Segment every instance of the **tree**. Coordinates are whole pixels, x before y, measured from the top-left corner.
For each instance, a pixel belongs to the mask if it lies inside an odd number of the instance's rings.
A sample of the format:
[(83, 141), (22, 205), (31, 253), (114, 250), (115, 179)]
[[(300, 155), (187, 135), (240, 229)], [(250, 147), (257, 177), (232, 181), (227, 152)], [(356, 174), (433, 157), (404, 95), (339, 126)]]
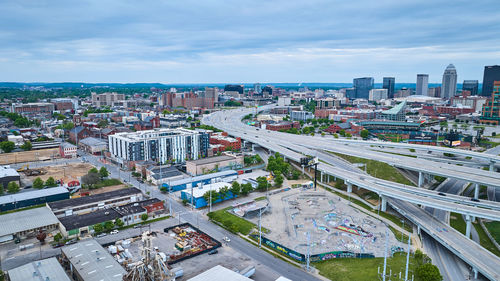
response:
[(253, 189), (252, 185), (250, 183), (246, 183), (241, 185), (241, 189), (240, 194), (243, 196), (245, 196), (249, 194)]
[(109, 231), (113, 229), (114, 227), (114, 223), (111, 221), (106, 221), (104, 224), (104, 229), (107, 231)]
[(53, 187), (57, 186), (57, 185), (53, 177), (50, 177), (46, 180), (45, 185), (45, 186), (49, 187)]
[(44, 186), (44, 181), (39, 177), (37, 177), (33, 182), (33, 187), (37, 189), (42, 189)]
[(293, 170), (292, 173), (292, 179), (294, 180), (298, 180), (300, 176), (301, 173), (299, 171), (295, 170)]
[(365, 129), (364, 129), (360, 132), (360, 136), (364, 139), (367, 139), (369, 135), (369, 131)]
[(7, 187), (7, 191), (10, 193), (15, 193), (19, 192), (20, 188), (18, 184), (16, 182), (12, 181), (13, 182), (9, 182)]
[(0, 143), (0, 148), (3, 152), (8, 153), (14, 150), (15, 146), (14, 142), (8, 141), (3, 141), (1, 142)]
[(141, 216), (141, 220), (144, 221), (148, 220), (148, 214), (142, 214)]
[(211, 199), (212, 203), (215, 203), (219, 197), (219, 193), (214, 190), (210, 190), (206, 192), (205, 193), (203, 196), (206, 202), (209, 204)]
[(161, 185), (160, 190), (162, 193), (167, 193), (167, 191), (168, 191), (166, 186), (162, 186)]
[(258, 190), (260, 191), (265, 190), (268, 188), (268, 182), (266, 177), (260, 176), (259, 178), (258, 176), (256, 180), (258, 184), (257, 189)]
[(100, 223), (93, 225), (93, 228), (95, 233), (99, 233), (103, 232), (104, 228), (102, 224)]
[(24, 144), (20, 146), (20, 148), (26, 151), (28, 151), (32, 149), (32, 143), (30, 141), (26, 141), (23, 143)]
[(119, 227), (123, 227), (124, 223), (120, 218), (117, 218), (114, 223), (115, 225)]
[(100, 120), (97, 125), (99, 128), (103, 128), (107, 126), (108, 125), (108, 121), (103, 119), (104, 120)]
[(100, 168), (99, 172), (101, 179), (104, 178), (108, 177), (109, 175), (109, 173), (107, 169), (106, 170), (106, 166), (105, 168), (104, 166)]
[(94, 167), (90, 169), (88, 173), (99, 173), (99, 172), (96, 167)]
[(342, 129), (339, 131), (339, 135), (344, 137), (346, 134), (346, 133), (344, 129)]
[(75, 127), (74, 124), (75, 123), (69, 122), (65, 123), (62, 126), (62, 127), (65, 131), (69, 131), (73, 129)]
[(434, 265), (430, 263), (425, 263), (425, 264), (418, 266), (416, 270), (416, 274), (418, 278), (418, 280), (425, 281), (441, 281), (443, 278), (440, 273), (438, 268)]
[(54, 241), (59, 242), (62, 238), (62, 237), (61, 233), (58, 233), (53, 237)]
[(235, 180), (232, 184), (230, 191), (231, 191), (234, 196), (238, 196), (239, 195), (241, 191), (241, 187), (239, 183), (236, 181)]
[(83, 176), (82, 176), (81, 180), (82, 184), (83, 184), (87, 185), (92, 186), (100, 181), (100, 175), (97, 173), (93, 173), (89, 172), (89, 173)]
[(275, 187), (281, 187), (283, 183), (284, 179), (282, 175), (279, 172), (275, 177), (274, 179)]

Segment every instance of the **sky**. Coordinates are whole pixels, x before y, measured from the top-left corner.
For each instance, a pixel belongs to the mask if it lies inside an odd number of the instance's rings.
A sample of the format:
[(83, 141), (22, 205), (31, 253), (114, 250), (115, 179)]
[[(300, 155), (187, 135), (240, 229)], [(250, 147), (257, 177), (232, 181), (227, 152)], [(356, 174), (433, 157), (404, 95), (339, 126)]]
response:
[(36, 0), (0, 0), (0, 82), (144, 82), (181, 83), (352, 82), (352, 78), (370, 76), (379, 84), (384, 76), (396, 76), (396, 82), (415, 82), (417, 73), (430, 74), (429, 82), (441, 82), (443, 71), (451, 62), (456, 66), (459, 83), (466, 79), (476, 79), (481, 82), (485, 65), (500, 64), (500, 0), (418, 0), (329, 0), (247, 0), (243, 1), (183, 0), (146, 0), (140, 1), (118, 0)]

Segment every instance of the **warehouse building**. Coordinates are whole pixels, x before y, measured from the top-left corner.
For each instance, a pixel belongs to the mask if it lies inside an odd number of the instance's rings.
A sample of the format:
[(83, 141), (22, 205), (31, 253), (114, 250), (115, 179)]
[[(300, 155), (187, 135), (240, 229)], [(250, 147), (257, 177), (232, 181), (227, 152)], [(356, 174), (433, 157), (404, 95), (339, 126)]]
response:
[(131, 187), (98, 194), (71, 199), (48, 203), (46, 204), (54, 213), (58, 217), (70, 216), (70, 215), (87, 213), (101, 209), (108, 208), (142, 200), (143, 196), (142, 192), (138, 189), (134, 187)]
[(238, 173), (234, 170), (228, 170), (226, 171), (218, 172), (209, 174), (192, 177), (169, 182), (163, 184), (163, 187), (166, 187), (169, 192), (173, 192), (183, 190), (187, 188), (191, 188), (191, 186), (204, 185), (216, 182), (230, 182), (234, 181), (237, 177)]
[(108, 221), (114, 222), (117, 218), (121, 218), (122, 216), (119, 212), (112, 208), (109, 209), (100, 209), (93, 212), (80, 215), (72, 215), (59, 218), (60, 224), (61, 222), (60, 229), (62, 235), (67, 238), (82, 237), (91, 233), (93, 233), (93, 226), (97, 224), (102, 224)]
[(7, 165), (8, 166), (1, 166), (0, 169), (0, 184), (4, 185), (2, 186), (5, 191), (7, 188), (8, 183), (13, 181), (18, 183), (20, 186), (20, 176), (18, 172), (14, 169)]
[(218, 172), (218, 171), (231, 169), (232, 170), (239, 169), (243, 168), (243, 155), (238, 155), (234, 156), (230, 155), (222, 155), (218, 156), (189, 161), (186, 162), (186, 172), (191, 175), (200, 175), (214, 171)]
[(107, 147), (108, 143), (100, 139), (94, 138), (95, 137), (90, 137), (88, 138), (82, 139), (79, 143), (80, 147), (85, 151), (91, 154), (96, 155), (100, 155), (103, 151), (107, 150)]
[(60, 281), (71, 281), (71, 279), (69, 278), (61, 265), (55, 257), (45, 259), (32, 262), (7, 271), (10, 281), (53, 281), (51, 280)]
[[(209, 202), (202, 196), (211, 190), (218, 192), (222, 189), (231, 189), (231, 184), (224, 182), (217, 182), (212, 184), (202, 185), (189, 190), (181, 191), (181, 199), (186, 200), (190, 203), (192, 202), (195, 208), (199, 208), (207, 206)], [(212, 203), (217, 203), (237, 197), (230, 191), (226, 191), (224, 198), (219, 198)]]
[(68, 269), (74, 280), (81, 281), (122, 281), (126, 272), (114, 258), (94, 239), (90, 239), (71, 245), (61, 248), (63, 263), (68, 264)]
[(117, 133), (108, 137), (109, 149), (113, 161), (121, 165), (125, 165), (129, 166), (136, 161), (151, 160), (162, 163), (172, 162), (179, 163), (184, 163), (186, 160), (197, 159), (207, 156), (209, 144), (209, 135), (206, 133), (181, 128), (175, 129), (164, 129), (145, 130), (145, 131)]
[(47, 232), (57, 230), (59, 226), (59, 222), (55, 215), (46, 207), (42, 207), (0, 215), (0, 220), (1, 224), (0, 231), (0, 243), (13, 240), (13, 239), (18, 238), (22, 239), (25, 238), (35, 236), (38, 231), (43, 229)]
[(61, 200), (69, 199), (70, 197), (69, 191), (63, 187), (59, 186), (56, 187), (38, 190), (29, 191), (5, 195), (0, 197), (0, 212), (1, 212), (38, 205)]

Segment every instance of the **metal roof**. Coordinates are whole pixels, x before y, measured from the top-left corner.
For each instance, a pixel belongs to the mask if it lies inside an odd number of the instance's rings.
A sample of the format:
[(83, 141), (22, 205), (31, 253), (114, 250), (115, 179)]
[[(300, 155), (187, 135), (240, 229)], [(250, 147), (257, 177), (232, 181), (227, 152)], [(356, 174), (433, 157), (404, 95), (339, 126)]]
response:
[(97, 202), (104, 201), (115, 198), (122, 197), (130, 195), (139, 194), (143, 194), (140, 190), (134, 187), (129, 188), (125, 188), (103, 193), (71, 199), (69, 199), (53, 202), (48, 203), (51, 209), (55, 211), (57, 210), (64, 209), (68, 207), (77, 207), (79, 206)]
[[(225, 187), (230, 188), (231, 188), (231, 184), (224, 182), (218, 182), (216, 183), (208, 184), (204, 185), (200, 188), (201, 187), (194, 187), (192, 191), (193, 192), (193, 196), (194, 198), (198, 198), (203, 197), (204, 194), (210, 190), (214, 190), (215, 192), (219, 192), (220, 189)], [(191, 189), (187, 189), (182, 191), (183, 192), (189, 194), (191, 194)]]
[(58, 187), (49, 188), (37, 190), (36, 189), (31, 191), (22, 192), (0, 196), (0, 205), (17, 202), (44, 197), (61, 194), (70, 193), (65, 187), (58, 186)]
[(114, 258), (94, 239), (90, 239), (86, 240), (83, 240), (75, 244), (61, 248), (63, 253), (69, 260), (75, 269), (84, 281), (121, 281), (126, 272)]
[(20, 176), (18, 172), (14, 169), (7, 165), (8, 166), (1, 166), (0, 169), (0, 178), (11, 176)]
[(224, 161), (232, 160), (236, 160), (236, 157), (231, 156), (227, 155), (223, 155), (219, 156), (204, 158), (196, 160), (187, 161), (186, 163), (192, 163), (196, 165), (201, 165), (219, 162)]
[(233, 175), (237, 175), (237, 172), (234, 170), (225, 170), (227, 171), (222, 171), (220, 172), (203, 175), (187, 178), (182, 179), (170, 182), (169, 184), (170, 186), (174, 186), (194, 182), (220, 177), (225, 177)]
[(47, 281), (45, 280), (54, 281), (71, 281), (60, 264), (55, 257), (46, 259), (32, 262), (18, 267), (7, 271), (11, 281)]
[(224, 267), (220, 265), (218, 265), (194, 277), (187, 280), (188, 281), (211, 281), (215, 280), (220, 281), (248, 281), (253, 280)]
[(120, 218), (123, 216), (119, 212), (111, 208), (106, 209), (100, 209), (96, 211), (80, 215), (72, 215), (59, 218), (60, 223), (64, 226), (67, 231), (78, 229), (82, 227), (91, 226), (99, 223), (103, 223), (107, 221), (112, 221), (118, 218)]
[(403, 110), (406, 105), (406, 101), (404, 101), (402, 102), (390, 109), (383, 111), (382, 110), (382, 114), (394, 115), (398, 114)]
[(88, 138), (83, 139), (79, 142), (82, 144), (84, 144), (90, 146), (98, 146), (107, 145), (107, 142), (103, 141), (103, 140), (92, 137), (88, 137)]
[(1, 227), (0, 228), (0, 236), (11, 235), (23, 231), (39, 228), (45, 227), (49, 225), (58, 224), (59, 222), (55, 215), (53, 214), (51, 210), (46, 207), (36, 208), (27, 210), (10, 213), (0, 216)]

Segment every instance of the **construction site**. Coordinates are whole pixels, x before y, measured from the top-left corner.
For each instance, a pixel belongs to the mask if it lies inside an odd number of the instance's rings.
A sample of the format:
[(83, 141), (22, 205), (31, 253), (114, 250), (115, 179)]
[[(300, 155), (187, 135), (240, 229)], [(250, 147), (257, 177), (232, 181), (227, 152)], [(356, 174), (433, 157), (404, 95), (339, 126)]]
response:
[(45, 149), (25, 151), (18, 152), (4, 153), (0, 154), (0, 165), (6, 165), (20, 163), (39, 161), (46, 161), (60, 158), (59, 152), (59, 148), (48, 148), (50, 149)]
[[(265, 234), (266, 238), (301, 254), (321, 255), (325, 253), (339, 251), (356, 254), (367, 254), (382, 258), (385, 248), (386, 232), (390, 249), (404, 249), (406, 241), (400, 242), (394, 235), (383, 222), (372, 216), (367, 214), (352, 206), (351, 202), (324, 190), (314, 191), (310, 189), (295, 188), (284, 192), (274, 193), (269, 196), (270, 206), (266, 212), (262, 214), (261, 222), (263, 227), (271, 231)], [(250, 220), (258, 225), (259, 218), (255, 217)]]

